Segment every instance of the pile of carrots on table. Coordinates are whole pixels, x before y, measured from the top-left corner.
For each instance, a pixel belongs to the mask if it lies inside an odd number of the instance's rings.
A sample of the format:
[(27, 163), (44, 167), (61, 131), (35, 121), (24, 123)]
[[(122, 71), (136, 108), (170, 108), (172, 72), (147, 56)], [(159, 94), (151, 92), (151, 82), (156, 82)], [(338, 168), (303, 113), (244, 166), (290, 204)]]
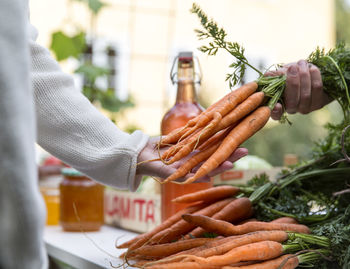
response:
[(264, 222), (253, 219), (253, 205), (247, 197), (236, 197), (240, 190), (233, 186), (221, 186), (178, 197), (172, 202), (183, 203), (191, 203), (191, 205), (171, 217), (152, 230), (122, 244), (116, 247), (128, 249), (122, 256), (131, 266), (150, 269), (173, 268), (189, 269), (202, 268), (251, 269), (296, 268), (301, 260), (300, 256), (288, 254), (299, 251), (301, 244), (285, 243), (289, 240), (298, 238), (309, 243), (316, 241), (322, 242), (322, 239), (309, 235), (310, 231), (308, 227), (297, 223), (294, 219), (286, 217), (269, 222)]
[(195, 154), (171, 175), (160, 183), (166, 183), (177, 179), (183, 177), (190, 172), (192, 168), (203, 162), (198, 171), (184, 182), (178, 184), (188, 184), (206, 175), (217, 167), (223, 162), (245, 141), (265, 125), (270, 117), (271, 111), (268, 106), (262, 106), (265, 95), (263, 92), (256, 92), (259, 85), (255, 82), (250, 82), (237, 89), (228, 94), (212, 105), (199, 115), (189, 121), (186, 125), (175, 130), (163, 138), (158, 145), (160, 147), (170, 146), (166, 151), (161, 154), (160, 159), (166, 164), (171, 164), (185, 157), (195, 150), (197, 150)]

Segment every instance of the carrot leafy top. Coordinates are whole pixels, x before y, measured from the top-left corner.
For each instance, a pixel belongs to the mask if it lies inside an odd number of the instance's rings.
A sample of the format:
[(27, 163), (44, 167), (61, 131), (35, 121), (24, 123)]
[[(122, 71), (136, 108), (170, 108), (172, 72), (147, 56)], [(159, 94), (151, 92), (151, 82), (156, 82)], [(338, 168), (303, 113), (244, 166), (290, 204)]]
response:
[[(270, 77), (264, 76), (264, 72), (253, 66), (244, 55), (245, 51), (244, 47), (236, 42), (230, 42), (226, 40), (227, 34), (223, 28), (220, 28), (214, 20), (209, 18), (197, 4), (193, 4), (191, 12), (197, 15), (203, 28), (202, 30), (195, 30), (200, 40), (209, 39), (209, 43), (200, 47), (199, 50), (210, 55), (215, 55), (221, 48), (233, 56), (233, 63), (229, 66), (232, 71), (226, 77), (230, 88), (242, 82), (247, 68), (253, 69), (258, 75), (257, 82), (259, 86), (259, 90), (264, 92), (266, 96), (271, 97), (267, 105), (272, 109), (278, 101), (283, 105), (282, 95), (285, 88), (286, 77), (284, 75), (280, 76)], [(335, 48), (327, 52), (323, 49), (318, 48), (308, 56), (308, 61), (318, 67), (321, 71), (324, 91), (331, 97), (339, 103), (343, 110), (345, 122), (350, 123), (350, 95), (349, 91), (350, 85), (350, 49), (345, 47), (344, 44), (338, 44)], [(283, 120), (287, 119), (284, 114)], [(277, 68), (282, 65), (276, 65)]]

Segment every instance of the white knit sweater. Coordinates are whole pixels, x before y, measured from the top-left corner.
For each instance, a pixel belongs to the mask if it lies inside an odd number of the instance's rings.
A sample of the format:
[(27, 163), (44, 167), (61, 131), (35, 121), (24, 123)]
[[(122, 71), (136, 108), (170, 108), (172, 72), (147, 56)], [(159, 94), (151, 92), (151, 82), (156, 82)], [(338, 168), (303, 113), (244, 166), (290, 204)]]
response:
[(75, 88), (72, 76), (62, 72), (57, 62), (52, 58), (47, 50), (33, 41), (36, 37), (35, 29), (31, 26), (30, 31), (32, 39), (29, 43), (30, 47), (32, 68), (31, 77), (33, 83), (36, 108), (38, 143), (46, 150), (73, 167), (92, 178), (104, 184), (123, 189), (135, 190), (139, 181), (135, 176), (136, 166), (138, 153), (142, 150), (148, 140), (148, 136), (137, 130), (131, 135), (121, 131), (107, 118), (97, 111), (95, 107)]
[(97, 181), (114, 187), (135, 190), (138, 180), (135, 176), (137, 156), (148, 140), (148, 136), (139, 131), (130, 135), (121, 131), (108, 119), (99, 113), (74, 86), (72, 77), (63, 73), (48, 51), (34, 42), (35, 32), (31, 27), (31, 40), (28, 42), (27, 0), (0, 0), (0, 172), (0, 269), (39, 269), (48, 267), (42, 236), (45, 218), (44, 204), (38, 190), (34, 149), (35, 137), (35, 129), (37, 129), (37, 142), (46, 150)]

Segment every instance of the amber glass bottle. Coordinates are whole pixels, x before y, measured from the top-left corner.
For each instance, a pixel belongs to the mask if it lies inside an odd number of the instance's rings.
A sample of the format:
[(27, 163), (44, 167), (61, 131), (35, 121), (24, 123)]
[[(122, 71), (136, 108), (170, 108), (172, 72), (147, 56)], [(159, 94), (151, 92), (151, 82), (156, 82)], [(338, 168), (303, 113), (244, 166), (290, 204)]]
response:
[[(177, 81), (173, 81), (173, 83), (177, 83), (177, 95), (175, 104), (164, 116), (161, 123), (161, 131), (162, 135), (166, 135), (176, 128), (183, 126), (191, 119), (200, 114), (203, 110), (201, 106), (197, 103), (194, 78), (195, 76), (193, 56), (191, 52), (181, 52), (177, 58), (178, 65), (177, 70), (177, 76), (172, 76), (172, 78), (177, 77)], [(163, 184), (161, 188), (161, 197), (162, 201), (161, 205), (162, 221), (168, 218), (183, 208), (187, 206), (187, 204), (176, 204), (171, 202), (171, 200), (181, 195), (212, 187), (212, 183), (194, 183), (186, 185), (180, 185), (172, 183)]]

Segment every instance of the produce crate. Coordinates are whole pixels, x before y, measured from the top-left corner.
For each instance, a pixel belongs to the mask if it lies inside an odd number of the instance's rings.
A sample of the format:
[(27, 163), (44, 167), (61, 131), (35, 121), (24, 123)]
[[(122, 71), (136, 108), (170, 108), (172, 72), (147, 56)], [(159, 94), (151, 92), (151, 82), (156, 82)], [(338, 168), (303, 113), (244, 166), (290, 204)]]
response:
[(160, 195), (152, 195), (115, 190), (110, 188), (105, 188), (105, 205), (104, 209), (105, 213), (105, 223), (109, 225), (117, 226), (125, 229), (137, 232), (147, 232), (157, 225), (161, 223)]
[(234, 169), (228, 170), (214, 177), (213, 176), (214, 181), (214, 185), (234, 184), (237, 185), (244, 184), (255, 176), (264, 173), (268, 175), (270, 179), (270, 180), (274, 181), (276, 177), (280, 172), (282, 168), (280, 167), (273, 167), (275, 168), (267, 169), (258, 169), (240, 170)]

